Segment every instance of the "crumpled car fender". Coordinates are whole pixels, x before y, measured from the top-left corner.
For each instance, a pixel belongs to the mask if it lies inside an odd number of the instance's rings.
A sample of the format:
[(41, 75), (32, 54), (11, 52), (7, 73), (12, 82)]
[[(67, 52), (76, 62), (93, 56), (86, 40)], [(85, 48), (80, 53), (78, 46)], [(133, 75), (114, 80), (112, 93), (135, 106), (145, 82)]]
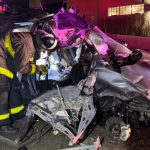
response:
[[(146, 90), (143, 88), (136, 85), (131, 82), (123, 75), (119, 73), (114, 71), (110, 68), (107, 66), (105, 66), (98, 62), (96, 62), (94, 69), (97, 74), (96, 85), (94, 86), (98, 87), (97, 90), (102, 89), (104, 90), (97, 94), (101, 97), (106, 96), (113, 96), (118, 98), (124, 101), (132, 100), (135, 99), (139, 102), (144, 100), (144, 102), (150, 104), (150, 102), (146, 97)], [(104, 88), (105, 86), (105, 90)]]

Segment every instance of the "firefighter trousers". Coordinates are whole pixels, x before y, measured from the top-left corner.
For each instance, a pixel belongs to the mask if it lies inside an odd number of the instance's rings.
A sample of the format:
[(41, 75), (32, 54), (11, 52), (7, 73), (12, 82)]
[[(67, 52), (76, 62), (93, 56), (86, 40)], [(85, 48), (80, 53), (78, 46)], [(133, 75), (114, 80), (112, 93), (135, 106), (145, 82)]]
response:
[[(6, 77), (0, 74), (0, 107), (0, 126), (11, 124), (16, 120), (21, 118), (24, 117), (25, 112), (23, 111), (25, 110), (22, 99), (21, 100), (20, 85), (18, 80), (15, 76), (13, 79), (4, 79), (8, 77)], [(7, 85), (11, 84), (10, 85), (10, 86)], [(3, 84), (2, 82), (3, 80)], [(2, 85), (4, 86), (1, 86)], [(11, 88), (8, 88), (9, 87)]]

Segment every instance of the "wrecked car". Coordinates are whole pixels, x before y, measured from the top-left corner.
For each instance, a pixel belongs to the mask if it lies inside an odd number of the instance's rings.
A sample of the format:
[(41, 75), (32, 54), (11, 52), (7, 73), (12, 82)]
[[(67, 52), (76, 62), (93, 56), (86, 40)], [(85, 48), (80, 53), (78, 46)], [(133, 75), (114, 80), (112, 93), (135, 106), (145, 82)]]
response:
[[(114, 40), (101, 31), (98, 27), (93, 25), (79, 15), (77, 11), (73, 9), (67, 10), (62, 9), (53, 17), (54, 21), (53, 25), (49, 27), (49, 32), (52, 33), (59, 42), (59, 49), (66, 49), (65, 54), (71, 47), (76, 47), (77, 50), (81, 50), (80, 54), (80, 58), (72, 65), (71, 73), (71, 77), (73, 81), (77, 84), (81, 91), (86, 95), (94, 95), (93, 99), (95, 103), (100, 103), (96, 105), (97, 109), (101, 109), (103, 112), (108, 113), (110, 118), (106, 122), (106, 128), (112, 132), (116, 136), (120, 138), (125, 141), (129, 138), (131, 129), (128, 121), (134, 119), (135, 113), (137, 116), (137, 121), (149, 122), (149, 107), (150, 102), (148, 98), (148, 92), (147, 87), (136, 85), (132, 81), (130, 77), (126, 78), (121, 72), (122, 67), (136, 64), (142, 57), (142, 53), (139, 49), (132, 50)], [(95, 78), (95, 83), (93, 87), (88, 83), (87, 79), (89, 76)], [(41, 32), (41, 31), (37, 29), (37, 32)], [(80, 48), (76, 46), (80, 44)], [(81, 76), (77, 76), (78, 73)]]

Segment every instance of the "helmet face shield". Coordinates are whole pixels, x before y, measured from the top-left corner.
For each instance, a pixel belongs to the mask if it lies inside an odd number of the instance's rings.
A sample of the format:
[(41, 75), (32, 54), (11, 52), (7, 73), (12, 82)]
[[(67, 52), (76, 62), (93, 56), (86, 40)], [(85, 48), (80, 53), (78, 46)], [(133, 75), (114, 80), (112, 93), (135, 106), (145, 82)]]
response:
[(52, 34), (47, 34), (49, 35), (45, 35), (41, 37), (41, 41), (42, 41), (44, 47), (48, 50), (54, 50), (52, 49), (56, 48), (57, 44), (58, 43), (56, 39)]
[(51, 51), (55, 49), (58, 43), (57, 39), (54, 37), (54, 35), (48, 33), (42, 30), (38, 30), (36, 33), (36, 42), (39, 48), (46, 50)]

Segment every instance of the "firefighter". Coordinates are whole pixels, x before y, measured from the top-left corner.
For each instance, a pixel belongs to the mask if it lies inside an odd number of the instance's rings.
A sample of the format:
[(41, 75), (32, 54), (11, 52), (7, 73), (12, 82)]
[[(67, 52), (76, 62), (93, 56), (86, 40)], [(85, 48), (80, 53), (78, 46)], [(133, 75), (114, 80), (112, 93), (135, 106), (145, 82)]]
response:
[(16, 133), (17, 129), (12, 127), (11, 125), (13, 120), (19, 119), (23, 117), (25, 108), (21, 99), (20, 87), (20, 83), (18, 79), (16, 75), (18, 71), (19, 72), (23, 74), (31, 72), (32, 73), (36, 72), (35, 71), (35, 67), (32, 67), (32, 64), (30, 64), (28, 59), (32, 57), (34, 54), (35, 49), (34, 48), (32, 41), (32, 39), (29, 33), (8, 33), (4, 38), (0, 40), (0, 128), (0, 132), (12, 133)]
[[(34, 74), (37, 72), (45, 72), (47, 71), (45, 66), (36, 66), (33, 62), (34, 55), (36, 50), (34, 44), (33, 39), (30, 32), (15, 32), (17, 33), (12, 32), (8, 32), (1, 40), (0, 38), (0, 132), (12, 134), (14, 134), (19, 130), (12, 126), (12, 123), (16, 120), (21, 118), (24, 117), (25, 113), (25, 107), (23, 103), (20, 91), (21, 86), (17, 76), (17, 72), (23, 75), (30, 74), (28, 75)], [(55, 39), (50, 35), (46, 35), (46, 38), (44, 35), (44, 39), (42, 39), (43, 43), (42, 45), (46, 44), (46, 46), (50, 46), (49, 48), (45, 48), (51, 50), (55, 48), (56, 46), (56, 40), (52, 40)]]

